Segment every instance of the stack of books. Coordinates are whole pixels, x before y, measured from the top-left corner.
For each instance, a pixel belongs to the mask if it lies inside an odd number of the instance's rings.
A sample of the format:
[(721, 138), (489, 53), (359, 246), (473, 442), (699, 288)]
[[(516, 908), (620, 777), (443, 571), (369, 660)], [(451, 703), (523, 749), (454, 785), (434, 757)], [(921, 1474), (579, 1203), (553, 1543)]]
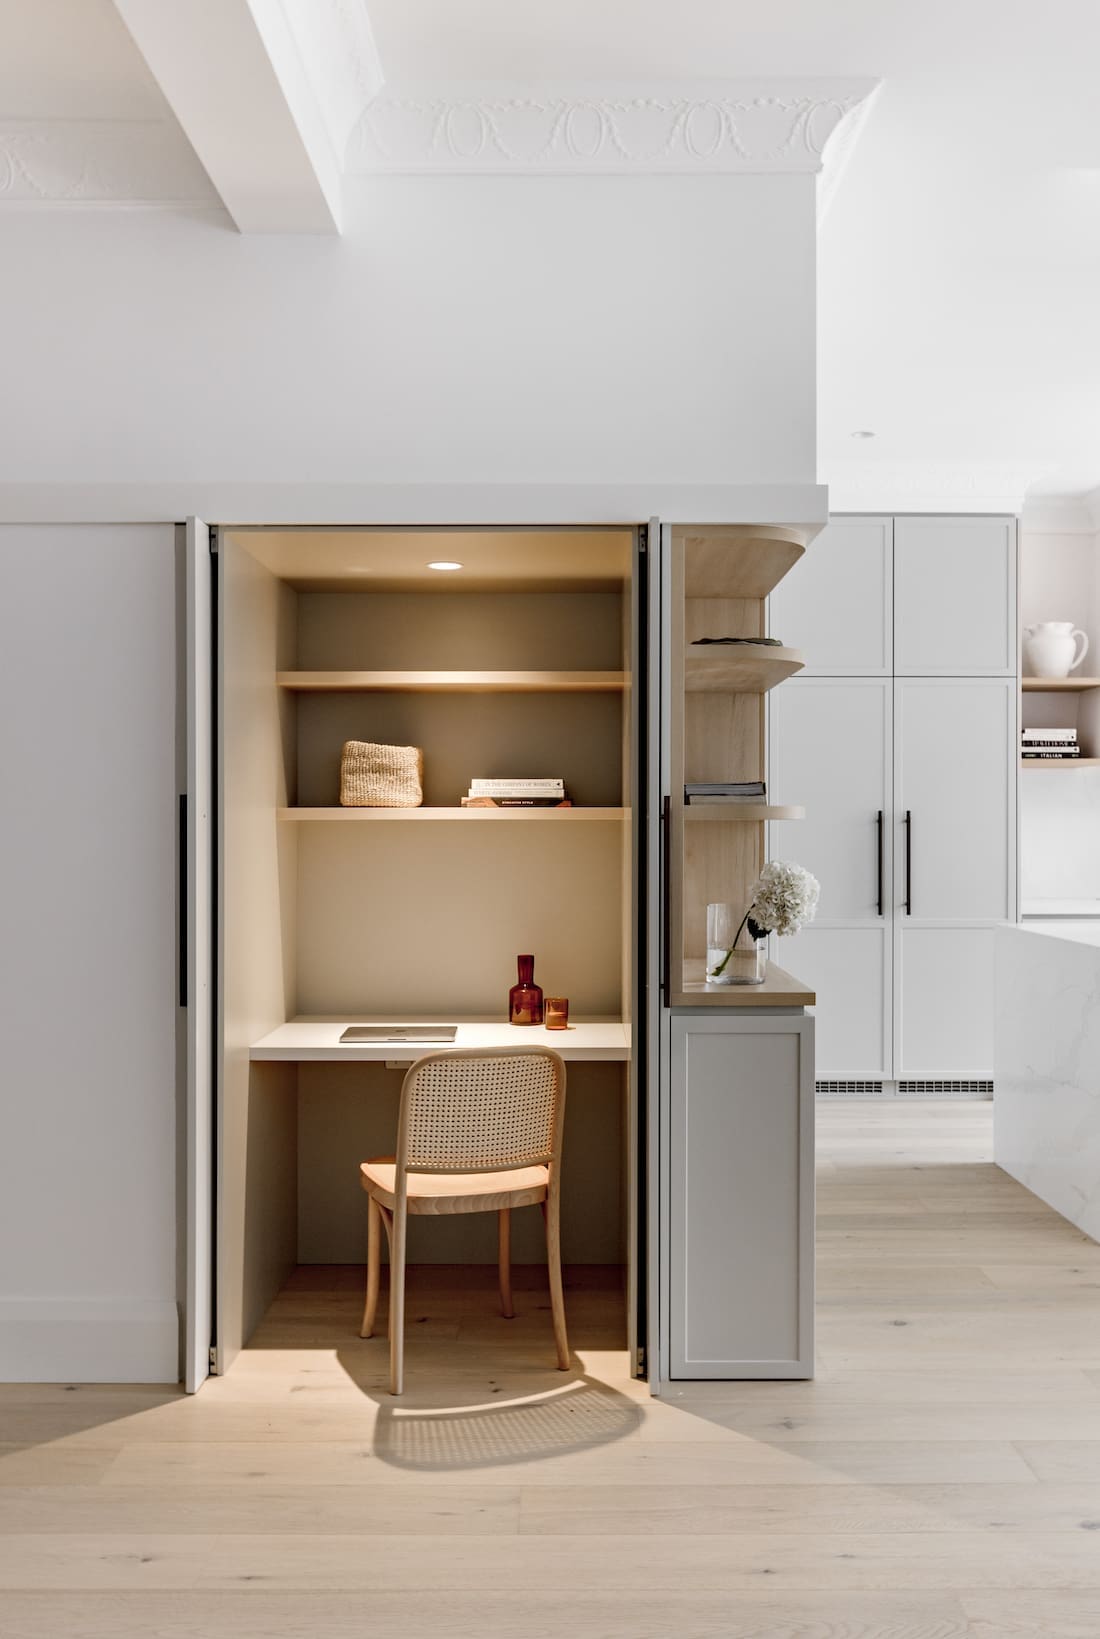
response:
[(563, 780), (559, 778), (519, 777), (515, 778), (472, 778), (467, 796), (462, 799), (462, 806), (509, 808), (572, 807), (571, 802), (566, 793)]
[(685, 784), (685, 801), (686, 805), (725, 803), (763, 803), (766, 799), (766, 787), (764, 781), (747, 781), (743, 782), (694, 782)]
[(1032, 728), (1023, 730), (1021, 752), (1024, 760), (1072, 760), (1080, 756), (1076, 729)]

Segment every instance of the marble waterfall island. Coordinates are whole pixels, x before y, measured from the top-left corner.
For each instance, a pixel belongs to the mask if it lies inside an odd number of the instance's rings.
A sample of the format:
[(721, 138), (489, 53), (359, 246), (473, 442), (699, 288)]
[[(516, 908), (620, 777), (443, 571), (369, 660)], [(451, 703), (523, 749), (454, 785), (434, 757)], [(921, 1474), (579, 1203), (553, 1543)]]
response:
[(999, 928), (996, 934), (994, 1147), (996, 1164), (1095, 1240), (1100, 1241), (1100, 918), (1068, 921), (1038, 921)]

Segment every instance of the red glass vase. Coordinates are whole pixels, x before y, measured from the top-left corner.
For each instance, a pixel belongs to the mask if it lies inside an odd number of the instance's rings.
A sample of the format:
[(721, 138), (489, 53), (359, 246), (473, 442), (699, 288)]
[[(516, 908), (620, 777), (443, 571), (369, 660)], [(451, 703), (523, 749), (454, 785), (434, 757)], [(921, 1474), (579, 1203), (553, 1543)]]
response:
[(509, 990), (509, 1022), (514, 1025), (540, 1025), (543, 1021), (543, 991), (534, 981), (534, 956), (530, 954), (517, 956), (518, 982)]

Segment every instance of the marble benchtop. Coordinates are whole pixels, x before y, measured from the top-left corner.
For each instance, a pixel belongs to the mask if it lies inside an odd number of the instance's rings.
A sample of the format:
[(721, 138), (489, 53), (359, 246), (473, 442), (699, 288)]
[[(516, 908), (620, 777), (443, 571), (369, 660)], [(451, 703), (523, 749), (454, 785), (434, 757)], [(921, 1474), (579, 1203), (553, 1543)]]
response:
[(1100, 917), (1067, 917), (1063, 918), (1030, 918), (1008, 931), (1040, 934), (1079, 944), (1100, 946)]
[(998, 1165), (1095, 1240), (1100, 1240), (1100, 919), (1042, 920), (996, 930), (994, 1113), (994, 1156)]

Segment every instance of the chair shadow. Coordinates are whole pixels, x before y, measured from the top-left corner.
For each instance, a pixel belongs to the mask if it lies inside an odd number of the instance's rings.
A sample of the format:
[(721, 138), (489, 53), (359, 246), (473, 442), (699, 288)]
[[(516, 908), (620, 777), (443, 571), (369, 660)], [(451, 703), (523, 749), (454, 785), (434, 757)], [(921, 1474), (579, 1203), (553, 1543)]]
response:
[[(367, 1397), (374, 1400), (378, 1408), (373, 1437), (373, 1455), (391, 1466), (415, 1472), (465, 1471), (531, 1462), (611, 1443), (635, 1433), (642, 1421), (642, 1410), (637, 1402), (578, 1370), (566, 1378), (559, 1372), (533, 1374), (529, 1389), (508, 1399), (480, 1400), (475, 1404), (417, 1405), (415, 1391), (396, 1399), (386, 1389), (363, 1386), (355, 1369), (356, 1357), (337, 1350), (337, 1358)], [(539, 1385), (550, 1376), (556, 1380), (550, 1388)]]

